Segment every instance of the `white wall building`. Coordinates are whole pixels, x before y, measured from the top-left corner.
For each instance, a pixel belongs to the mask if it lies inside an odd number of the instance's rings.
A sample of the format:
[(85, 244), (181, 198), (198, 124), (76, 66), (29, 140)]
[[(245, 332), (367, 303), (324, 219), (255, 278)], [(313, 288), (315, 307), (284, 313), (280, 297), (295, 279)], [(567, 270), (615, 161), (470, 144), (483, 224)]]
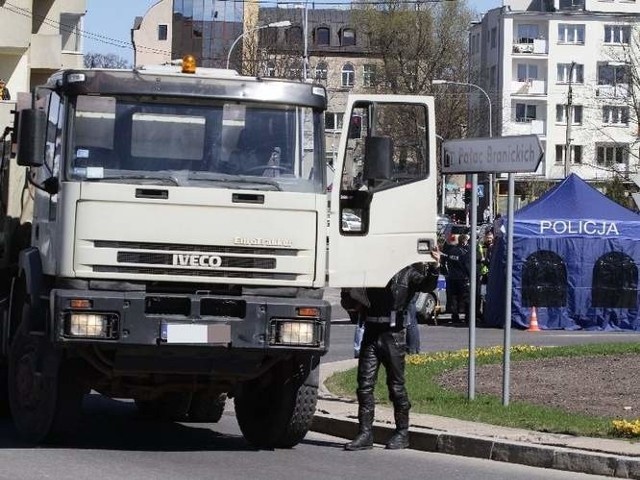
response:
[[(545, 149), (544, 159), (534, 177), (541, 180), (558, 180), (573, 172), (590, 181), (605, 180), (619, 172), (626, 176), (639, 171), (638, 121), (629, 89), (635, 77), (637, 83), (638, 52), (640, 17), (640, 4), (635, 0), (505, 0), (502, 7), (491, 10), (470, 28), (470, 81), (482, 86), (491, 96), (493, 105), (493, 133), (500, 136), (528, 134), (538, 134)], [(471, 104), (472, 118), (486, 119), (486, 98), (473, 96)], [(565, 151), (568, 144), (571, 155), (569, 165), (565, 169)], [(517, 174), (518, 180), (531, 180), (531, 174)], [(567, 125), (567, 110), (572, 118)]]

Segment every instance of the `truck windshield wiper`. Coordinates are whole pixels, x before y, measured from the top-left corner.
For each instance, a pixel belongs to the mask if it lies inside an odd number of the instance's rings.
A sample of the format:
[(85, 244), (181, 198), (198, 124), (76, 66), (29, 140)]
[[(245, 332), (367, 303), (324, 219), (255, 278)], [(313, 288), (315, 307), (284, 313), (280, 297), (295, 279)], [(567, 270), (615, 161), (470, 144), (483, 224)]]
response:
[(170, 183), (177, 186), (181, 186), (179, 180), (175, 177), (171, 175), (167, 174), (152, 174), (133, 174), (129, 175), (125, 174), (112, 175), (106, 175), (99, 177), (85, 178), (84, 181), (118, 180), (147, 180), (160, 181), (166, 183)]
[(277, 191), (282, 191), (281, 186), (275, 181), (258, 177), (248, 177), (224, 174), (212, 176), (211, 175), (205, 176), (196, 175), (194, 176), (189, 176), (187, 180), (217, 182), (221, 183), (265, 185), (273, 186)]

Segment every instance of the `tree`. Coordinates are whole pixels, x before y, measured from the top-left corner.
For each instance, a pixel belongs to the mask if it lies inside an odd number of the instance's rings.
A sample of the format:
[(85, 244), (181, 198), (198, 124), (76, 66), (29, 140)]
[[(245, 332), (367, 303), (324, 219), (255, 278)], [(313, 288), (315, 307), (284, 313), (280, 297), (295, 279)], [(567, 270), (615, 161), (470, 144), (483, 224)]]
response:
[(107, 68), (122, 69), (129, 68), (130, 66), (129, 62), (125, 59), (115, 54), (105, 54), (90, 52), (84, 55), (84, 66), (87, 68)]
[[(403, 94), (433, 94), (431, 83), (434, 79), (447, 79), (465, 81), (468, 77), (468, 37), (467, 28), (472, 19), (472, 13), (464, 2), (443, 2), (407, 3), (401, 0), (384, 0), (380, 3), (356, 3), (353, 13), (354, 23), (362, 26), (369, 39), (372, 56), (382, 59), (381, 71), (377, 74), (377, 88), (380, 92)], [(467, 98), (463, 95), (442, 92), (436, 95), (436, 115), (439, 135), (445, 138), (459, 138), (467, 125)]]

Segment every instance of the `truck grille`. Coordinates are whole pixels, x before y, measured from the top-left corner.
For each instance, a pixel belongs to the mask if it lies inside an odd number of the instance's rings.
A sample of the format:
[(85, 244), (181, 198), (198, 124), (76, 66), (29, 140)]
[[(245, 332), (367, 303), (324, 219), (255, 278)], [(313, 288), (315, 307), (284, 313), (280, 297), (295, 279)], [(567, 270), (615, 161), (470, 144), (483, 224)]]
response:
[(297, 256), (301, 254), (299, 250), (281, 247), (206, 245), (200, 245), (147, 242), (132, 242), (95, 240), (94, 248), (116, 250), (116, 264), (102, 265), (96, 264), (91, 267), (94, 272), (144, 275), (248, 279), (256, 279), (294, 281), (298, 279), (297, 273), (277, 272), (278, 258)]
[(183, 244), (169, 244), (145, 242), (136, 242), (104, 241), (98, 240), (94, 242), (94, 248), (107, 248), (116, 249), (139, 250), (174, 251), (209, 253), (257, 255), (294, 256), (298, 256), (298, 250), (289, 248), (258, 247), (201, 245)]
[(113, 273), (141, 274), (146, 275), (196, 276), (203, 277), (238, 278), (266, 279), (283, 280), (296, 280), (297, 275), (289, 273), (255, 272), (247, 271), (225, 271), (206, 269), (207, 270), (191, 269), (165, 268), (155, 268), (128, 266), (113, 266), (97, 265), (92, 267), (94, 272)]

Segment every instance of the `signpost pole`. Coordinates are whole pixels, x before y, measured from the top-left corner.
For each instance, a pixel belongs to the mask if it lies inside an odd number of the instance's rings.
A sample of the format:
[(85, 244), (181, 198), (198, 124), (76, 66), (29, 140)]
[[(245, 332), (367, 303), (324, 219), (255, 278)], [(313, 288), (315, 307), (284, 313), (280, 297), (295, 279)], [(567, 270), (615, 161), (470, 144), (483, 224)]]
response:
[(503, 406), (509, 406), (509, 392), (511, 333), (512, 290), (513, 252), (514, 207), (514, 195), (515, 185), (513, 173), (508, 173), (508, 204), (507, 247), (506, 284), (505, 307), (504, 332), (503, 353)]
[(476, 361), (475, 357), (476, 333), (476, 324), (477, 266), (477, 233), (478, 187), (478, 176), (475, 172), (472, 176), (472, 191), (470, 209), (470, 247), (471, 251), (470, 260), (470, 281), (469, 304), (466, 316), (469, 332), (469, 348), (468, 371), (468, 400), (475, 400), (475, 367)]

